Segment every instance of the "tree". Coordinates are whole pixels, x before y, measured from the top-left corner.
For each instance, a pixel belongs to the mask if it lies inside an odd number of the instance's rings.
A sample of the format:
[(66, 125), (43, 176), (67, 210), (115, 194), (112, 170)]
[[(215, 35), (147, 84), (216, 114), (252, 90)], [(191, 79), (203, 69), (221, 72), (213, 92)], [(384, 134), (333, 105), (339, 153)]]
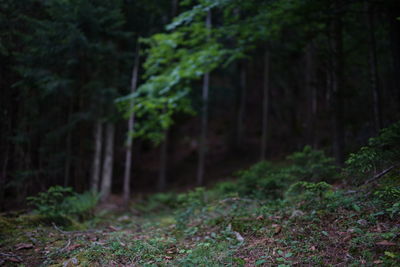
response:
[[(202, 105), (201, 128), (201, 133), (199, 145), (199, 157), (197, 175), (197, 185), (201, 186), (204, 182), (204, 178), (205, 158), (207, 147), (207, 139), (208, 117), (208, 105), (209, 97), (210, 77), (210, 73), (206, 72), (203, 79), (202, 98)], [(211, 10), (209, 10), (207, 14), (206, 21), (206, 25), (207, 29), (211, 29)]]
[(268, 49), (267, 47), (264, 56), (264, 80), (263, 87), (262, 120), (262, 128), (261, 149), (261, 160), (266, 160), (267, 147), (268, 129), (269, 131), (268, 118), (269, 101), (270, 81), (270, 53)]
[[(128, 135), (127, 139), (126, 144), (126, 152), (125, 167), (124, 178), (123, 193), (123, 197), (126, 204), (129, 201), (130, 193), (131, 169), (132, 159), (132, 139), (129, 135), (134, 131), (135, 114), (136, 113), (132, 112), (128, 120)], [(131, 94), (135, 93), (137, 86), (139, 69), (140, 47), (138, 41), (137, 45), (134, 64), (132, 72), (131, 89)], [(131, 99), (131, 108), (133, 108), (134, 103)]]
[(114, 150), (114, 137), (115, 127), (113, 123), (109, 121), (106, 125), (106, 137), (105, 135), (106, 141), (105, 150), (103, 164), (102, 178), (101, 187), (101, 197), (102, 201), (106, 201), (108, 199), (111, 192), (113, 172)]

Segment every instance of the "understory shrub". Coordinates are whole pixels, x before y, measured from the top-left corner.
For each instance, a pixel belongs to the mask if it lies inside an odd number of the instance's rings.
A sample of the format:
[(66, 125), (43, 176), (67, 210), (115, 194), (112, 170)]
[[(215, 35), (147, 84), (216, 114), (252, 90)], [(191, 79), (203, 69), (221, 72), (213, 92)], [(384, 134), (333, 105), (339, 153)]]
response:
[(322, 150), (317, 150), (313, 149), (309, 146), (305, 146), (302, 151), (295, 152), (287, 157), (287, 158), (292, 164), (289, 166), (287, 171), (299, 181), (319, 182), (322, 181), (331, 181), (335, 180), (338, 176), (338, 167), (335, 163), (335, 160), (331, 157), (327, 157)]
[(177, 194), (174, 192), (167, 192), (163, 193), (156, 193), (151, 195), (142, 203), (136, 204), (135, 208), (136, 208), (144, 212), (154, 212), (161, 211), (167, 209), (171, 209), (176, 208), (180, 205), (179, 204), (177, 200)]
[(99, 194), (90, 192), (86, 192), (82, 194), (79, 194), (73, 191), (73, 189), (69, 187), (53, 186), (48, 189), (48, 191), (39, 193), (37, 196), (32, 196), (27, 198), (28, 203), (35, 207), (34, 211), (45, 218), (54, 221), (62, 221), (63, 218), (71, 217), (75, 219), (83, 220), (87, 219), (93, 215), (93, 212), (99, 200)]
[(369, 139), (367, 146), (362, 147), (358, 152), (351, 154), (346, 162), (345, 172), (348, 177), (350, 182), (359, 183), (364, 181), (374, 175), (390, 167), (397, 168), (399, 167), (400, 155), (400, 121), (399, 121), (386, 128), (381, 130), (379, 136)]
[(320, 182), (321, 181), (332, 181), (337, 178), (338, 168), (334, 163), (334, 159), (326, 156), (323, 151), (317, 150), (313, 150), (310, 146), (306, 146), (302, 151), (296, 152), (288, 156), (287, 159), (291, 164), (284, 167), (276, 167), (270, 162), (264, 161), (257, 163), (248, 169), (237, 172), (237, 179), (236, 183), (225, 182), (217, 185), (218, 190), (223, 194), (230, 195), (237, 193), (241, 198), (245, 196), (260, 199), (276, 199), (283, 198), (284, 193), (290, 185), (298, 181)]

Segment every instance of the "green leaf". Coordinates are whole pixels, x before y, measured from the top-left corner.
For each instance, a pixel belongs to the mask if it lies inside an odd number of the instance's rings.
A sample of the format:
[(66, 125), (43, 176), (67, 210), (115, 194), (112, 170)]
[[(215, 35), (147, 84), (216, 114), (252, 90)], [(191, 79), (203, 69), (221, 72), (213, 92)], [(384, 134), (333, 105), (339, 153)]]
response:
[(264, 259), (260, 259), (256, 261), (255, 264), (257, 266), (259, 266), (267, 262), (268, 261)]

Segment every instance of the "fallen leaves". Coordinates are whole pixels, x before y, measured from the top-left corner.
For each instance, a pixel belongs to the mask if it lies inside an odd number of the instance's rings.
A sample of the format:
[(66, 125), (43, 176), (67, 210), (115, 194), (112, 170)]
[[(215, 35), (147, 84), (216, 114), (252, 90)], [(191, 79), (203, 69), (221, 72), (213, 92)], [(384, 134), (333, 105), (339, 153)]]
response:
[(80, 247), (82, 247), (82, 244), (74, 244), (69, 246), (68, 246), (66, 250), (69, 251), (69, 252), (74, 250)]
[(110, 231), (114, 232), (118, 231), (122, 230), (121, 229), (117, 227), (110, 225), (107, 227)]
[(274, 234), (276, 235), (280, 233), (282, 230), (282, 226), (281, 226), (277, 224), (272, 224), (271, 226), (274, 230)]
[(23, 261), (19, 259), (14, 257), (9, 257), (11, 258), (7, 258), (6, 260), (11, 262), (18, 263), (22, 262)]

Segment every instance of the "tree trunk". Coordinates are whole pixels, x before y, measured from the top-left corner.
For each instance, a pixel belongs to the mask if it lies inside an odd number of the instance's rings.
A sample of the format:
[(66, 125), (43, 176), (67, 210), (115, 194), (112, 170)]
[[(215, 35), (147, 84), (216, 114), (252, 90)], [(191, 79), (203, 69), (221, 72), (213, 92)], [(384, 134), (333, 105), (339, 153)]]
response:
[(102, 145), (103, 141), (102, 142), (103, 137), (102, 132), (102, 123), (99, 119), (95, 125), (94, 132), (95, 148), (93, 160), (92, 165), (92, 174), (90, 186), (92, 192), (98, 192), (99, 190), (100, 175), (101, 165)]
[(164, 140), (162, 144), (161, 143), (161, 148), (160, 153), (161, 151), (160, 158), (160, 168), (158, 184), (158, 190), (160, 191), (164, 191), (166, 187), (167, 181), (167, 169), (168, 149), (168, 131), (167, 129), (164, 133)]
[[(68, 186), (70, 178), (71, 162), (71, 158), (72, 138), (72, 133), (71, 129), (68, 129), (68, 131), (66, 139), (66, 158), (65, 162), (64, 179), (64, 185), (65, 187)], [(70, 127), (73, 108), (73, 102), (71, 99), (69, 104), (68, 119), (68, 127)]]
[[(203, 79), (202, 98), (202, 109), (201, 128), (201, 132), (199, 148), (199, 155), (197, 175), (197, 186), (203, 185), (204, 181), (205, 156), (207, 148), (207, 139), (208, 117), (208, 109), (209, 87), (209, 82), (210, 74), (206, 72)], [(211, 27), (211, 12), (209, 9), (206, 19), (206, 25), (209, 30)]]
[(333, 139), (333, 150), (335, 158), (338, 164), (343, 164), (344, 160), (344, 148), (345, 144), (344, 135), (343, 103), (343, 92), (344, 88), (343, 75), (343, 70), (344, 66), (343, 61), (343, 44), (341, 10), (343, 4), (341, 0), (334, 0), (333, 7), (333, 11), (335, 14), (332, 21), (331, 28), (331, 49), (332, 71), (332, 95), (331, 102)]
[(309, 105), (308, 106), (308, 118), (307, 143), (314, 148), (318, 147), (317, 146), (316, 126), (317, 116), (317, 108), (318, 104), (317, 91), (315, 78), (315, 69), (314, 58), (315, 50), (314, 45), (311, 41), (306, 48), (306, 64), (305, 68), (306, 84), (306, 91)]
[(8, 167), (9, 155), (9, 147), (10, 147), (8, 143), (4, 144), (6, 145), (5, 151), (2, 152), (4, 157), (3, 160), (1, 168), (2, 168), (0, 175), (0, 210), (1, 212), (4, 208), (5, 201), (4, 200), (5, 191), (6, 181), (7, 171)]
[[(400, 114), (400, 20), (397, 19), (400, 13), (400, 4), (397, 2), (390, 5), (387, 11), (388, 15), (388, 19), (390, 22), (390, 39), (392, 64), (393, 95), (395, 99), (394, 101), (394, 107), (398, 114)], [(395, 118), (398, 119), (398, 117)]]
[(367, 18), (367, 26), (369, 37), (369, 58), (370, 82), (371, 87), (372, 91), (373, 101), (374, 121), (376, 132), (377, 134), (382, 127), (382, 114), (381, 97), (381, 93), (379, 83), (378, 65), (377, 58), (376, 45), (375, 32), (373, 10), (371, 4), (365, 1), (365, 6)]
[(172, 0), (171, 16), (173, 18), (175, 17), (178, 11), (178, 0)]
[(236, 145), (237, 149), (241, 149), (242, 147), (244, 132), (244, 122), (246, 106), (246, 78), (247, 80), (246, 66), (244, 62), (241, 62), (239, 69), (240, 75), (240, 84), (239, 103), (237, 121)]
[(270, 63), (270, 56), (268, 48), (267, 48), (264, 55), (264, 73), (263, 92), (262, 113), (262, 127), (261, 148), (261, 160), (265, 160), (266, 158), (267, 145), (268, 129), (268, 117), (269, 101), (270, 79), (269, 65)]
[(106, 126), (106, 143), (105, 148), (103, 168), (101, 190), (101, 200), (103, 201), (107, 200), (111, 192), (112, 183), (113, 165), (113, 161), (114, 139), (114, 135), (115, 127), (113, 123), (109, 122), (108, 122)]
[[(135, 113), (132, 111), (131, 115), (128, 121), (128, 134), (126, 146), (125, 172), (124, 173), (123, 195), (124, 203), (128, 203), (130, 196), (130, 183), (131, 179), (132, 157), (132, 139), (129, 135), (134, 131)], [(134, 94), (137, 88), (138, 76), (140, 61), (140, 46), (138, 40), (136, 50), (135, 60), (132, 72), (131, 87), (131, 94)], [(134, 105), (133, 99), (130, 104), (131, 108), (132, 109)]]

